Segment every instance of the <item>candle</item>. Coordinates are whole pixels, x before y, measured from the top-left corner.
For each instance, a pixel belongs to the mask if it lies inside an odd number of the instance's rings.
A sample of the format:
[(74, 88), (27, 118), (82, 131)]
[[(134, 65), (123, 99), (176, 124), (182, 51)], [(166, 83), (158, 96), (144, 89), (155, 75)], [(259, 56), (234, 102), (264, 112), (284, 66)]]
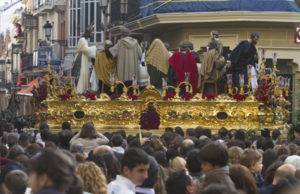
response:
[(281, 84), (281, 76), (278, 76), (277, 79), (277, 86), (279, 86), (280, 88)]
[(262, 49), (262, 60), (265, 60), (265, 49)]
[(228, 85), (232, 85), (232, 74), (228, 74), (226, 75), (227, 77), (227, 83)]
[(110, 76), (110, 81), (111, 85), (113, 85), (115, 81), (114, 77), (114, 73), (111, 73)]
[(273, 63), (277, 63), (277, 53), (273, 53)]
[(167, 86), (167, 82), (166, 78), (163, 77), (162, 80), (162, 87), (166, 87)]
[(137, 80), (135, 74), (133, 74), (132, 79), (132, 85), (135, 86), (137, 85)]
[(287, 87), (290, 88), (290, 78), (288, 78), (288, 82)]
[(75, 82), (75, 77), (72, 76), (71, 79), (71, 87), (75, 86), (76, 85)]
[(190, 80), (190, 72), (186, 72), (184, 73), (185, 75), (185, 82), (188, 82), (189, 84)]
[(243, 85), (244, 83), (244, 74), (239, 74), (239, 81), (240, 85)]

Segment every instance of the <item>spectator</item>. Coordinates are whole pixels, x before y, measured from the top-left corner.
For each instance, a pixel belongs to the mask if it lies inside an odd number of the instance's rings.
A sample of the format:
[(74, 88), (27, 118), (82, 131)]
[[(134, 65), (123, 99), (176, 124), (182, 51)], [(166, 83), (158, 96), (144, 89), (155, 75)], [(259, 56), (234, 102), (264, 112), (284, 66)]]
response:
[(112, 149), (116, 152), (122, 154), (124, 154), (125, 151), (123, 147), (122, 148), (123, 143), (123, 139), (121, 135), (119, 134), (114, 134), (111, 139)]
[(108, 194), (119, 194), (123, 193), (130, 194), (135, 194), (135, 187), (138, 186), (142, 185), (143, 181), (148, 178), (148, 173), (147, 173), (149, 166), (149, 159), (146, 153), (140, 149), (130, 149), (125, 152), (125, 153), (122, 159), (121, 175), (117, 175), (117, 179), (108, 184)]
[(253, 176), (256, 182), (257, 187), (260, 188), (263, 186), (264, 180), (261, 174), (262, 168), (262, 155), (256, 150), (250, 149), (246, 149), (243, 154), (241, 160), (241, 164), (245, 166), (249, 169)]
[(276, 129), (272, 131), (272, 140), (274, 144), (274, 145), (278, 142), (276, 141), (280, 141), (280, 139), (281, 134), (280, 130)]
[(208, 186), (210, 184), (215, 184), (213, 183), (227, 185), (229, 189), (234, 190), (235, 188), (234, 184), (230, 178), (229, 175), (228, 159), (228, 155), (226, 150), (221, 144), (217, 143), (210, 143), (202, 148), (199, 153), (199, 157), (201, 161), (201, 165), (203, 172), (205, 175), (203, 182), (203, 186), (204, 188)]
[(30, 168), (29, 184), (31, 188), (33, 193), (45, 194), (49, 193), (54, 194), (59, 194), (62, 192), (67, 192), (71, 189), (77, 178), (75, 174), (75, 168), (71, 159), (60, 151), (52, 149), (47, 149), (41, 153), (41, 154), (34, 158), (30, 161), (29, 170)]
[(7, 144), (10, 150), (14, 145), (16, 145), (18, 142), (19, 138), (19, 134), (17, 133), (9, 133), (7, 136)]
[(202, 179), (203, 173), (202, 174), (201, 162), (199, 157), (198, 156), (200, 151), (197, 149), (193, 149), (188, 153), (186, 161), (186, 166), (188, 170), (190, 175), (194, 178), (198, 179), (201, 183)]
[(230, 164), (240, 164), (240, 162), (243, 151), (240, 147), (236, 146), (233, 146), (229, 148), (228, 153), (228, 157), (229, 157), (228, 159)]
[(62, 131), (67, 130), (73, 131), (71, 129), (71, 124), (68, 122), (63, 122), (62, 125), (62, 129), (61, 127)]
[(293, 127), (294, 133), (295, 138), (299, 138), (300, 136), (300, 124), (298, 124)]
[(296, 170), (300, 169), (300, 156), (294, 155), (290, 156), (289, 156), (285, 159), (284, 163), (286, 164), (290, 164), (293, 165), (296, 169)]
[(157, 181), (158, 175), (159, 170), (158, 165), (154, 158), (150, 156), (149, 157), (149, 165), (148, 174), (148, 178), (144, 180), (143, 184), (137, 187), (136, 188), (136, 194), (155, 194), (154, 187)]
[(191, 176), (187, 175), (185, 170), (179, 170), (174, 172), (173, 172), (169, 177), (166, 182), (166, 186), (167, 194), (196, 194), (197, 192), (197, 188), (194, 181)]
[(77, 168), (77, 173), (81, 178), (83, 182), (83, 190), (87, 192), (89, 192), (93, 194), (107, 194), (107, 186), (106, 179), (103, 172), (102, 171), (94, 162), (86, 162), (79, 164)]
[(28, 135), (24, 133), (21, 133), (18, 140), (18, 144), (24, 148), (25, 150), (26, 148), (30, 143), (30, 140)]
[(70, 140), (70, 143), (73, 143), (74, 141), (78, 141), (82, 143), (84, 145), (85, 149), (85, 153), (87, 153), (89, 152), (98, 146), (101, 145), (107, 144), (109, 141), (105, 136), (100, 133), (97, 133), (93, 123), (91, 122), (87, 122), (82, 126), (81, 131)]
[(187, 170), (186, 167), (186, 160), (185, 162), (184, 158), (178, 156), (170, 160), (170, 167), (172, 172), (174, 172), (178, 170), (185, 169), (183, 170)]
[(5, 177), (5, 185), (8, 191), (8, 193), (13, 194), (24, 194), (26, 190), (28, 180), (28, 176), (24, 171), (20, 170), (11, 170)]
[(257, 194), (258, 192), (257, 193), (256, 183), (251, 173), (247, 167), (240, 165), (231, 165), (229, 171), (229, 175), (233, 182), (235, 183), (236, 189), (245, 191), (246, 193), (247, 194)]
[[(58, 136), (59, 134), (60, 147), (63, 149), (69, 150), (70, 146), (70, 142), (72, 138), (74, 135), (72, 131), (68, 129), (66, 129), (62, 130), (61, 132), (59, 132)], [(68, 123), (67, 121), (66, 123)]]

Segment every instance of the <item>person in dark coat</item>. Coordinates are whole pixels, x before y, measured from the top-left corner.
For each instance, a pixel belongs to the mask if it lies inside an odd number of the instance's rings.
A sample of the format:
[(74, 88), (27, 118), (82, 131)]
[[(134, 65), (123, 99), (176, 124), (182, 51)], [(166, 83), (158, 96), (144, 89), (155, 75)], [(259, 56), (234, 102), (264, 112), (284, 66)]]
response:
[(228, 67), (232, 66), (233, 82), (234, 86), (239, 88), (239, 74), (243, 74), (244, 76), (244, 84), (248, 84), (248, 77), (247, 66), (250, 64), (254, 64), (253, 62), (256, 60), (257, 56), (257, 51), (255, 46), (257, 43), (259, 39), (259, 34), (255, 32), (253, 33), (252, 33), (249, 40), (244, 40), (239, 43), (234, 49), (231, 54), (229, 58)]

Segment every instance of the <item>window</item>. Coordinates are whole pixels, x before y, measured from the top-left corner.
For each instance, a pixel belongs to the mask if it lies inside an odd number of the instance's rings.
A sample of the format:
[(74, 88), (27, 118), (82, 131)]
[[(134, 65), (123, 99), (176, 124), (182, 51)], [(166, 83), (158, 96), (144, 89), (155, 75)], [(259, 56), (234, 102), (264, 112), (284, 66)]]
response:
[(80, 37), (85, 31), (89, 25), (94, 25), (93, 32), (94, 32), (94, 36), (90, 38), (90, 43), (102, 42), (103, 38), (102, 23), (103, 14), (101, 9), (100, 9), (98, 0), (70, 0), (69, 7), (70, 13), (69, 11), (70, 16), (69, 27), (70, 31), (69, 32), (69, 47), (73, 47), (77, 46), (78, 41)]

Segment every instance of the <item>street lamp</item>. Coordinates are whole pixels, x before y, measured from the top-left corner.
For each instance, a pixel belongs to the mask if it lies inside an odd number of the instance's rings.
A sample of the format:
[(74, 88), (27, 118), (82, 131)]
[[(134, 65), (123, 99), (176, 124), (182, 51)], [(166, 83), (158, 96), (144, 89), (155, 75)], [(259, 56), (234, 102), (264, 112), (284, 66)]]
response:
[(43, 27), (45, 30), (45, 35), (48, 41), (50, 40), (51, 35), (52, 25), (48, 22), (50, 21), (46, 21), (46, 23)]

